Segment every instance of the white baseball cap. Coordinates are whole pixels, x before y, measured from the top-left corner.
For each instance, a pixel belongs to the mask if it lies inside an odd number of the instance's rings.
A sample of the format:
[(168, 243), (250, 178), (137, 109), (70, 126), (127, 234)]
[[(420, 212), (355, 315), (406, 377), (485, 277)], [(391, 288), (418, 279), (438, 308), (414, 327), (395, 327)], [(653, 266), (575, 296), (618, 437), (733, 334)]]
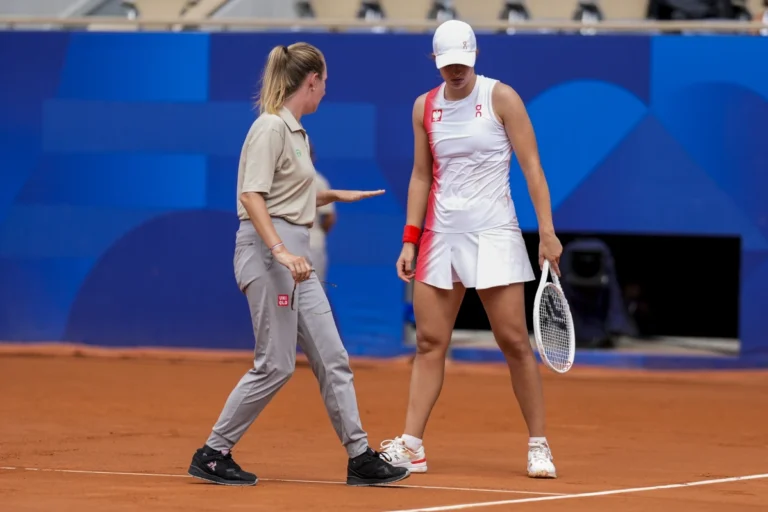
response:
[(473, 67), (475, 66), (477, 45), (474, 32), (470, 25), (465, 22), (457, 20), (448, 20), (441, 24), (436, 30), (433, 36), (433, 51), (438, 69), (453, 64), (458, 64)]

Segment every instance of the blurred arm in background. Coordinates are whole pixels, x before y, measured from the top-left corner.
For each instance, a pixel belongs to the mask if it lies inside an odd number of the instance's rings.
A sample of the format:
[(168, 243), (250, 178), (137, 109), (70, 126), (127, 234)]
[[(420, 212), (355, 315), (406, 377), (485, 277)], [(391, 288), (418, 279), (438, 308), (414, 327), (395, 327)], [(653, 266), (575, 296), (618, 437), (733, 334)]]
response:
[(757, 10), (755, 14), (754, 21), (762, 21), (766, 28), (758, 30), (756, 33), (762, 36), (768, 36), (768, 0), (763, 0), (763, 9)]
[[(336, 222), (336, 212), (334, 202), (330, 202), (328, 203), (317, 207), (316, 223), (320, 226), (325, 234), (328, 233)], [(318, 192), (331, 190), (329, 183), (325, 177), (318, 172), (316, 178), (317, 188)]]
[[(336, 212), (334, 202), (323, 203), (321, 198), (324, 193), (330, 191), (330, 185), (323, 175), (317, 172), (315, 180), (316, 187), (319, 200), (314, 223), (310, 230), (310, 256), (312, 265), (318, 277), (321, 281), (325, 280), (327, 273), (328, 262), (326, 240), (326, 236), (336, 222)], [(313, 163), (317, 162), (314, 147), (310, 142), (310, 155)]]

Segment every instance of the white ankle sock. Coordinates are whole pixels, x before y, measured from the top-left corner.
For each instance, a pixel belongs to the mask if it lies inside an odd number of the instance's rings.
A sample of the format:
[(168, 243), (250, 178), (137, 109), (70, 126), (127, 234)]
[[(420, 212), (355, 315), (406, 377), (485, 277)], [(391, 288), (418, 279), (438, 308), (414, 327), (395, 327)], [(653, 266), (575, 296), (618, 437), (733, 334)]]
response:
[(547, 440), (546, 437), (530, 437), (528, 442), (530, 443), (528, 444), (547, 444)]
[(400, 438), (402, 438), (407, 448), (413, 451), (418, 451), (422, 446), (422, 440), (413, 436), (407, 435), (409, 434), (405, 434)]

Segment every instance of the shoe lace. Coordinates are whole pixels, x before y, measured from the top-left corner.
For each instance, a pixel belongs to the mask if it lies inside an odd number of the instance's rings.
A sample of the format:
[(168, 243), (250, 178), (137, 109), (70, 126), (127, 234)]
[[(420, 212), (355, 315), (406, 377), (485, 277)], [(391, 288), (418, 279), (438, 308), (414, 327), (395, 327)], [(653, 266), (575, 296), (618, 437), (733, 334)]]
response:
[(399, 438), (394, 438), (396, 439), (382, 441), (380, 445), (381, 451), (386, 453), (391, 452), (402, 453), (406, 451), (407, 449), (403, 441)]
[(392, 463), (392, 458), (390, 454), (386, 452), (381, 452), (374, 450), (373, 449), (374, 455), (374, 456), (379, 458), (379, 459), (383, 460), (388, 463)]
[(550, 450), (548, 446), (544, 444), (530, 444), (529, 447), (529, 451), (532, 459), (536, 461), (544, 461), (542, 462), (554, 461)]
[(388, 462), (392, 462), (393, 458), (392, 454), (406, 454), (408, 450), (403, 441), (399, 438), (394, 438), (396, 439), (382, 441), (380, 447), (381, 451), (380, 453), (380, 457)]
[(241, 467), (233, 460), (231, 451), (225, 455), (220, 453), (216, 454), (215, 459), (221, 461), (225, 463), (225, 465), (236, 470), (237, 472), (241, 471)]

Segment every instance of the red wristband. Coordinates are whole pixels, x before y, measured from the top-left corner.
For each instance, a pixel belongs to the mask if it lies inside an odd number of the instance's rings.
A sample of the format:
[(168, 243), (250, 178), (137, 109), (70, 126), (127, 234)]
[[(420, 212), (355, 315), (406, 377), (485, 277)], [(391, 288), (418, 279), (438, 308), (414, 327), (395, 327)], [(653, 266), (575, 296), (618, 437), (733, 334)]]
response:
[(418, 227), (410, 225), (406, 225), (404, 228), (403, 237), (403, 243), (408, 243), (417, 244), (420, 237), (421, 231)]

